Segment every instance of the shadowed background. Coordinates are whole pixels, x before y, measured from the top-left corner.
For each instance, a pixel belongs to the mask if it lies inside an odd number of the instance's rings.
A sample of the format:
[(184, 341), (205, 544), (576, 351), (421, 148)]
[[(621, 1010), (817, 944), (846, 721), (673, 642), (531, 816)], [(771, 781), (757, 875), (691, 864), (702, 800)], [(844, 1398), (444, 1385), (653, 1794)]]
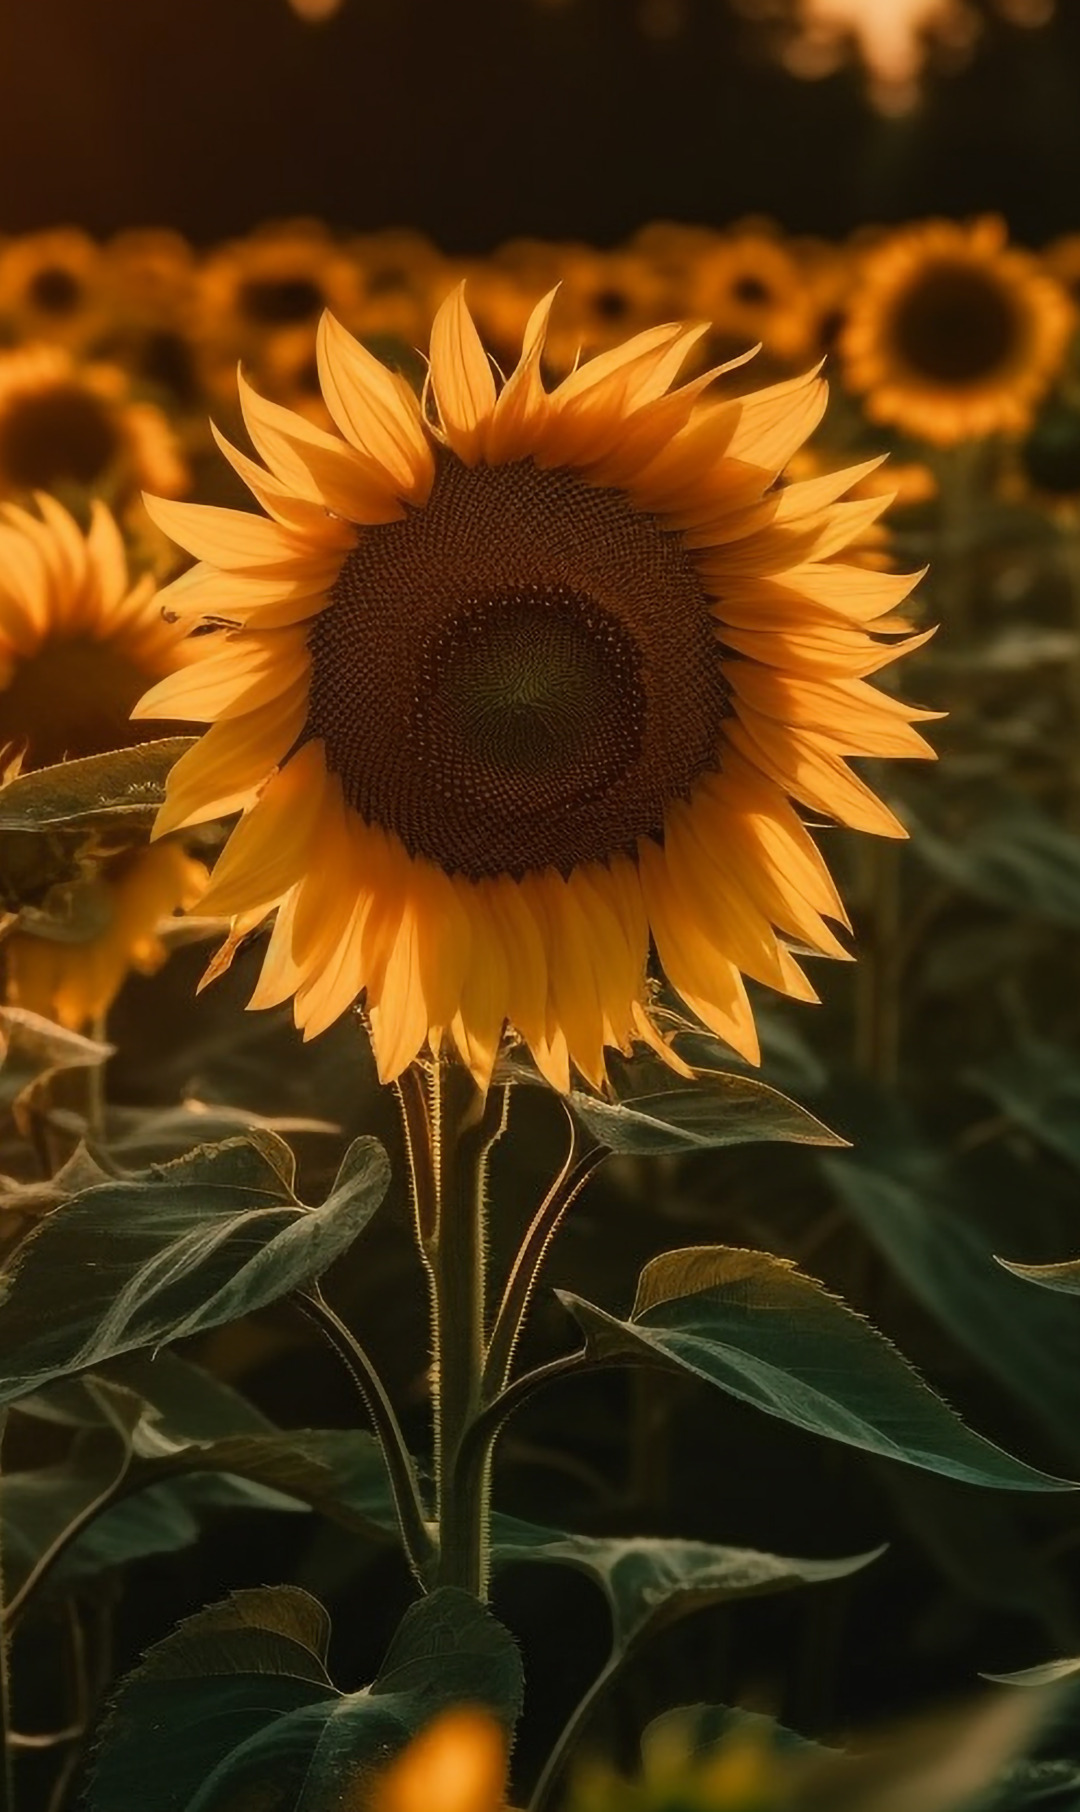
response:
[(7, 0), (0, 23), (0, 231), (19, 232), (71, 220), (98, 234), (149, 223), (174, 226), (202, 244), (269, 218), (307, 212), (360, 231), (403, 224), (426, 231), (449, 252), (484, 252), (509, 235), (576, 236), (613, 244), (649, 218), (670, 217), (720, 225), (753, 211), (767, 212), (790, 230), (842, 235), (866, 221), (992, 209), (1005, 214), (1015, 235), (1035, 243), (1080, 225), (1080, 5), (1062, 0), (1055, 20), (1037, 32), (989, 23), (970, 67), (929, 84), (921, 109), (897, 121), (877, 117), (863, 99), (857, 75), (845, 72), (819, 82), (801, 82), (769, 62), (753, 29), (721, 0), (686, 0), (681, 30), (666, 39), (648, 36), (628, 0), (344, 0), (339, 14), (320, 24), (304, 23), (278, 0)]

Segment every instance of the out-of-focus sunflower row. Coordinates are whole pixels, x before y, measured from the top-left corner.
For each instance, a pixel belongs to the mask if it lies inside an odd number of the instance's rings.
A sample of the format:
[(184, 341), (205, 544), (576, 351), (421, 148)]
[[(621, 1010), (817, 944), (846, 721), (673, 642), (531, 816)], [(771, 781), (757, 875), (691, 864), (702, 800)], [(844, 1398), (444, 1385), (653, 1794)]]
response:
[[(188, 493), (206, 438), (206, 410), (233, 412), (237, 361), (258, 389), (275, 401), (322, 419), (314, 334), (324, 307), (376, 350), (416, 362), (438, 304), (464, 277), (473, 311), (495, 359), (512, 360), (537, 295), (559, 284), (546, 353), (554, 374), (656, 322), (682, 318), (712, 323), (700, 356), (715, 363), (761, 343), (753, 382), (824, 359), (852, 415), (839, 437), (852, 440), (860, 418), (938, 447), (998, 433), (1023, 438), (1055, 388), (1069, 396), (1078, 381), (1071, 355), (1080, 282), (1080, 234), (1066, 236), (1035, 255), (1010, 244), (999, 220), (986, 218), (964, 225), (942, 222), (861, 232), (845, 245), (783, 235), (767, 222), (748, 221), (722, 231), (668, 223), (650, 224), (614, 251), (520, 238), (482, 260), (452, 259), (413, 231), (344, 237), (311, 220), (272, 225), (200, 254), (171, 231), (126, 231), (102, 246), (74, 228), (42, 232), (0, 242), (0, 491), (90, 487), (123, 511), (141, 487), (167, 496)], [(1048, 489), (1061, 488), (1061, 423), (1028, 460), (1033, 476)], [(1066, 472), (1067, 488), (1080, 490), (1080, 454)]]

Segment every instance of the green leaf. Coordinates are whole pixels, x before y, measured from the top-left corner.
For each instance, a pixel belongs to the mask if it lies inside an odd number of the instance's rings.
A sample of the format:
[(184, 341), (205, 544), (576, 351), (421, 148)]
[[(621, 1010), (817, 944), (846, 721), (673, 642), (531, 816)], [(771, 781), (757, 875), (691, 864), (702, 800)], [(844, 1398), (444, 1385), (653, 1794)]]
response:
[(919, 1466), (968, 1482), (1016, 1490), (1042, 1491), (1068, 1488), (1065, 1483), (1020, 1462), (967, 1428), (878, 1331), (791, 1263), (764, 1253), (710, 1246), (667, 1253), (644, 1268), (631, 1317), (624, 1322), (566, 1292), (559, 1295), (585, 1332), (589, 1356), (597, 1360), (648, 1363), (691, 1373), (775, 1417), (880, 1456)]
[(1015, 1760), (1038, 1734), (1046, 1710), (1034, 1696), (996, 1694), (973, 1706), (911, 1720), (864, 1753), (850, 1756), (811, 1742), (765, 1716), (729, 1706), (692, 1705), (666, 1713), (648, 1726), (641, 1741), (648, 1805), (707, 1807), (716, 1799), (709, 1780), (713, 1766), (727, 1756), (745, 1760), (748, 1750), (759, 1758), (751, 1797), (723, 1795), (717, 1803), (798, 1812), (977, 1812), (1015, 1812), (1041, 1804), (1073, 1807), (1073, 1798), (1043, 1800), (1037, 1788), (1075, 1780), (1073, 1769)]
[(112, 1181), (85, 1190), (47, 1216), (16, 1251), (0, 1297), (0, 1402), (11, 1401), (53, 1379), (90, 1368), (126, 1352), (157, 1346), (236, 1319), (277, 1299), (320, 1275), (361, 1233), (385, 1195), (389, 1174), (385, 1151), (373, 1138), (354, 1142), (323, 1205), (307, 1208), (292, 1194), (292, 1157), (287, 1145), (265, 1130), (253, 1130), (244, 1137), (205, 1147), (136, 1179)]
[(732, 1071), (702, 1070), (693, 1084), (683, 1080), (659, 1061), (640, 1059), (631, 1066), (621, 1065), (615, 1075), (618, 1100), (608, 1101), (577, 1090), (568, 1098), (574, 1114), (598, 1141), (617, 1154), (654, 1155), (681, 1153), (760, 1141), (778, 1141), (838, 1147), (847, 1143), (806, 1110), (765, 1083)]
[(106, 1111), (104, 1127), (96, 1142), (118, 1169), (134, 1169), (169, 1160), (190, 1150), (193, 1142), (209, 1143), (225, 1140), (255, 1126), (287, 1138), (299, 1135), (339, 1136), (342, 1128), (335, 1122), (298, 1115), (265, 1116), (253, 1110), (217, 1102), (205, 1102), (189, 1096), (177, 1105), (147, 1108), (110, 1106)]
[(197, 740), (190, 737), (173, 737), (65, 762), (20, 775), (0, 788), (0, 832), (80, 831), (114, 826), (118, 821), (133, 828), (149, 830), (165, 795), (165, 784), (172, 766)]
[(1071, 1295), (1080, 1293), (1080, 1258), (1046, 1265), (1031, 1265), (1014, 1262), (999, 1258), (997, 1262), (1006, 1271), (1020, 1279), (1037, 1284), (1046, 1289)]
[(1014, 1684), (1037, 1687), (1053, 1684), (1080, 1674), (1080, 1658), (1073, 1657), (1040, 1664), (1024, 1669), (1006, 1673), (987, 1673), (980, 1676), (991, 1682), (1001, 1684)]
[(1080, 839), (1039, 812), (1027, 799), (985, 818), (961, 841), (936, 834), (924, 824), (910, 823), (912, 849), (927, 866), (951, 885), (995, 907), (1032, 915), (1036, 920), (1074, 928), (1080, 925)]
[(614, 1656), (622, 1657), (632, 1645), (682, 1617), (706, 1606), (847, 1577), (877, 1559), (885, 1549), (836, 1560), (802, 1560), (743, 1548), (720, 1546), (698, 1541), (643, 1537), (594, 1537), (551, 1530), (497, 1514), (493, 1530), (493, 1558), (497, 1565), (537, 1562), (569, 1566), (587, 1574), (604, 1592), (611, 1613)]
[[(0, 1494), (3, 1563), (7, 1598), (18, 1592), (45, 1555), (76, 1523), (86, 1525), (50, 1566), (42, 1588), (46, 1596), (139, 1558), (183, 1548), (198, 1538), (202, 1510), (244, 1506), (298, 1511), (302, 1492), (283, 1493), (261, 1475), (273, 1469), (271, 1454), (260, 1449), (260, 1436), (268, 1449), (287, 1440), (244, 1398), (206, 1372), (166, 1351), (151, 1359), (141, 1354), (110, 1367), (110, 1375), (85, 1374), (18, 1401), (16, 1413), (79, 1430), (65, 1459), (44, 1469), (7, 1471)], [(232, 1447), (253, 1443), (257, 1457), (247, 1470), (215, 1464), (217, 1449), (227, 1461)], [(381, 1454), (370, 1436), (360, 1435), (375, 1451), (368, 1454), (368, 1471), (382, 1470)]]
[(826, 1758), (831, 1752), (766, 1715), (723, 1704), (698, 1704), (673, 1708), (649, 1722), (642, 1734), (641, 1749), (647, 1779), (658, 1784), (671, 1770), (677, 1758), (692, 1766), (730, 1747), (741, 1748), (749, 1738), (755, 1748), (770, 1750), (782, 1755)]
[(59, 1026), (25, 1009), (0, 1005), (0, 1113), (11, 1115), (19, 1131), (25, 1136), (39, 1097), (57, 1074), (70, 1069), (98, 1067), (111, 1056), (114, 1047)]
[(260, 1805), (270, 1812), (330, 1812), (330, 1808), (364, 1804), (364, 1788), (380, 1767), (438, 1712), (458, 1704), (481, 1704), (511, 1726), (521, 1709), (521, 1664), (511, 1635), (469, 1594), (449, 1587), (435, 1592), (407, 1611), (374, 1684), (363, 1692), (340, 1694), (325, 1671), (330, 1622), (318, 1602), (292, 1586), (240, 1592), (188, 1620), (154, 1648), (121, 1686), (104, 1731), (87, 1802), (90, 1812), (124, 1812), (151, 1804), (156, 1812), (236, 1812), (240, 1804)]
[[(822, 1160), (822, 1166), (843, 1206), (940, 1323), (1033, 1411), (1069, 1452), (1080, 1453), (1080, 1317), (1027, 1289), (1006, 1274), (1007, 1269), (1026, 1277), (1029, 1268), (1003, 1265), (994, 1259), (987, 1237), (973, 1221), (958, 1185), (938, 1167), (918, 1170), (918, 1156), (909, 1149), (905, 1157), (913, 1166), (913, 1175), (863, 1162), (862, 1145), (852, 1157)], [(1035, 1281), (1046, 1281), (1035, 1266)]]
[(964, 1079), (987, 1094), (1008, 1117), (1073, 1166), (1080, 1169), (1080, 1063), (1073, 1051), (1026, 1034), (1017, 1040), (1013, 1048), (967, 1074)]

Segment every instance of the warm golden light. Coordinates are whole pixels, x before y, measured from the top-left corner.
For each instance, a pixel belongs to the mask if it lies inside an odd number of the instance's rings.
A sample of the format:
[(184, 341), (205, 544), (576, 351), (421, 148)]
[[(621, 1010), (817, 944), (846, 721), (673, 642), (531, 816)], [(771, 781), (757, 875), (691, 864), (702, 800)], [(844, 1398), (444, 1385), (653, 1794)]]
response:
[(300, 18), (308, 22), (321, 22), (331, 17), (339, 11), (343, 0), (289, 0), (292, 9)]
[(832, 73), (853, 55), (864, 66), (873, 103), (883, 112), (896, 114), (907, 111), (918, 99), (920, 78), (929, 59), (946, 68), (961, 65), (973, 50), (986, 17), (991, 11), (1009, 24), (1034, 28), (1049, 22), (1055, 0), (741, 0), (743, 11), (779, 31), (779, 56), (791, 73), (812, 80)]

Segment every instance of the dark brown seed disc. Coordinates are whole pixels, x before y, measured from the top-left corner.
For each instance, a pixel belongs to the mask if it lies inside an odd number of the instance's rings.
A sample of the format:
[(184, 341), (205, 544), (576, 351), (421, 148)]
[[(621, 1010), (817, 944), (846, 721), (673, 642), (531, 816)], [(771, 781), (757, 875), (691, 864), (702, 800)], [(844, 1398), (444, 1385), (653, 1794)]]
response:
[(662, 829), (666, 807), (717, 761), (727, 693), (707, 598), (682, 538), (614, 492), (591, 486), (568, 470), (541, 470), (530, 461), (471, 468), (442, 453), (428, 503), (399, 522), (363, 529), (309, 635), (312, 674), (306, 739), (320, 737), (350, 806), (366, 821), (394, 832), (411, 852), (473, 879), (553, 866), (565, 875), (581, 862), (606, 859)]
[(48, 489), (63, 481), (89, 485), (100, 479), (120, 450), (120, 440), (111, 410), (105, 402), (77, 384), (60, 384), (15, 395), (0, 414), (0, 468), (9, 486), (27, 489)]
[(972, 385), (1006, 370), (1020, 340), (1020, 320), (1008, 293), (994, 275), (966, 262), (942, 260), (929, 266), (896, 301), (891, 328), (892, 341), (905, 364), (920, 377), (945, 384)]

